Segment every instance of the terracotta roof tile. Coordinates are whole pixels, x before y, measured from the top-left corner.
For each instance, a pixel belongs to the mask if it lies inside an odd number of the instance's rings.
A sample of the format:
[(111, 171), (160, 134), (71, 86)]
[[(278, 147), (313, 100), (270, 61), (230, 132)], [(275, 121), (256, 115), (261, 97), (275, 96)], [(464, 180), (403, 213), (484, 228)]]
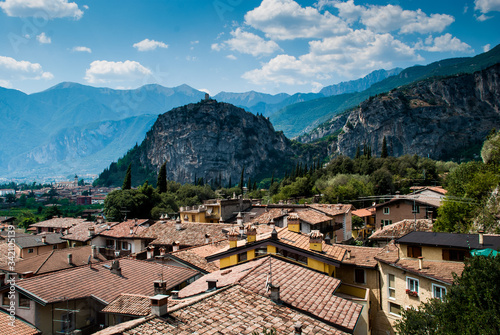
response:
[[(44, 233), (44, 234), (16, 237), (15, 242), (20, 248), (26, 248), (37, 247), (46, 245), (50, 245), (62, 243), (66, 243), (66, 240), (61, 239), (62, 235), (61, 233)], [(46, 241), (44, 244), (42, 236), (45, 237)]]
[(294, 264), (272, 257), (267, 257), (265, 261), (240, 280), (240, 284), (244, 287), (262, 296), (269, 296), (265, 283), (269, 280), (269, 269), (272, 268), (272, 284), (280, 286), (280, 298), (284, 303), (306, 312), (317, 316), (323, 313), (323, 319), (345, 329), (353, 329), (352, 324), (356, 324), (361, 312), (362, 306), (353, 302), (333, 295), (341, 283), (340, 280), (302, 266)]
[(138, 316), (146, 316), (150, 314), (151, 310), (151, 300), (149, 296), (138, 295), (134, 294), (121, 294), (108, 304), (102, 311), (104, 313), (122, 314)]
[(344, 214), (349, 212), (353, 207), (352, 205), (340, 204), (309, 204), (308, 207), (315, 209), (324, 213), (328, 215), (333, 216)]
[(255, 331), (262, 331), (264, 327), (277, 329), (278, 334), (291, 334), (297, 321), (303, 324), (303, 334), (332, 334), (336, 335), (345, 334), (332, 326), (284, 306), (275, 304), (269, 299), (258, 295), (238, 285), (217, 291), (213, 294), (203, 297), (199, 301), (173, 308), (168, 319), (157, 318), (143, 319), (135, 325), (131, 325), (126, 329), (115, 330), (108, 328), (96, 334), (99, 335), (124, 334), (130, 335), (161, 334), (250, 334)]
[[(140, 220), (136, 221), (132, 219), (112, 225), (109, 230), (107, 229), (101, 231), (99, 235), (108, 237), (121, 238), (128, 238), (135, 239), (146, 238), (142, 235), (148, 228), (147, 224), (149, 220)], [(132, 229), (132, 234), (130, 233)]]
[(31, 224), (30, 227), (36, 227), (57, 228), (69, 228), (73, 227), (73, 226), (86, 221), (85, 219), (73, 218), (66, 217), (64, 218), (54, 218), (47, 220), (38, 222), (34, 224)]
[[(89, 256), (92, 256), (91, 246), (84, 246), (82, 247), (58, 249), (42, 254), (18, 261), (15, 265), (15, 272), (20, 274), (31, 271), (36, 275), (52, 272), (84, 265), (88, 264)], [(104, 261), (107, 259), (104, 256), (97, 252), (97, 258), (90, 258), (93, 263)], [(68, 254), (72, 254), (72, 263), (68, 264)], [(4, 266), (3, 270), (8, 270), (8, 268)]]
[(21, 280), (15, 284), (19, 289), (25, 290), (47, 302), (53, 302), (61, 300), (61, 296), (71, 300), (92, 295), (109, 303), (121, 293), (139, 294), (150, 296), (154, 294), (153, 282), (159, 279), (158, 275), (163, 273), (170, 288), (176, 286), (199, 273), (189, 268), (173, 266), (164, 266), (158, 263), (128, 259), (119, 259), (122, 275), (112, 274), (109, 269), (110, 262), (102, 263), (65, 270)]
[(0, 307), (0, 334), (19, 335), (37, 335), (42, 333), (36, 327), (24, 320), (16, 316), (14, 323), (10, 320), (10, 316), (8, 311), (7, 311)]
[(94, 228), (94, 234), (96, 235), (106, 230), (108, 224), (111, 226), (119, 224), (117, 223), (110, 223), (106, 224), (100, 223), (96, 223), (87, 221), (83, 221), (70, 228), (63, 236), (62, 239), (83, 242), (87, 242), (92, 238), (89, 234), (89, 228), (92, 227)]
[(352, 211), (352, 214), (362, 218), (364, 217), (368, 217), (374, 215), (375, 215), (376, 209), (372, 207), (370, 208), (365, 208)]
[(181, 224), (181, 230), (176, 230), (175, 221), (169, 220), (171, 221), (159, 221), (150, 227), (139, 235), (141, 237), (156, 238), (150, 243), (153, 245), (170, 245), (175, 241), (179, 241), (182, 246), (196, 246), (206, 244), (205, 239), (205, 234), (210, 234), (210, 238), (214, 241), (218, 241), (226, 239), (226, 233), (231, 227), (231, 225), (225, 224), (203, 223), (199, 223), (185, 222)]
[(307, 210), (302, 210), (297, 212), (299, 219), (313, 225), (325, 222), (331, 221), (332, 217), (326, 215), (319, 212), (315, 210), (305, 209)]
[(383, 248), (368, 247), (354, 246), (345, 246), (346, 250), (350, 250), (350, 257), (348, 260), (348, 253), (346, 253), (343, 259), (342, 264), (350, 264), (358, 266), (374, 268), (377, 266), (377, 260), (374, 258), (383, 251)]
[[(6, 266), (7, 264), (10, 260), (8, 257), (9, 246), (6, 240), (2, 240), (1, 242), (0, 240), (0, 267)], [(16, 262), (17, 262), (21, 260), (21, 258), (16, 256), (14, 260)]]
[(216, 242), (200, 246), (192, 247), (175, 251), (168, 254), (173, 256), (193, 265), (208, 272), (214, 272), (220, 270), (220, 261), (218, 260), (208, 263), (205, 258), (207, 256), (218, 252), (229, 245), (227, 239), (222, 241)]
[(261, 224), (266, 224), (264, 225), (270, 224), (271, 220), (274, 220), (282, 217), (288, 214), (286, 209), (276, 208), (269, 208), (260, 215), (249, 222), (252, 224), (258, 225)]
[(422, 219), (414, 220), (410, 220), (406, 219), (401, 221), (388, 225), (377, 231), (372, 234), (368, 239), (384, 239), (382, 240), (391, 239), (396, 239), (401, 237), (413, 231), (424, 231), (431, 232), (433, 225), (432, 220), (428, 219)]

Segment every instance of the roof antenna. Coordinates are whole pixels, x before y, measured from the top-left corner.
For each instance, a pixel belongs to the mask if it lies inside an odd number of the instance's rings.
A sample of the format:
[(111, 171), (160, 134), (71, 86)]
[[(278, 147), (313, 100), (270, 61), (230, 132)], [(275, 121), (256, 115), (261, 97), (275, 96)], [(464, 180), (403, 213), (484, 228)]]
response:
[(266, 282), (266, 292), (267, 294), (269, 290), (272, 285), (272, 266), (271, 262), (272, 258), (273, 257), (269, 256), (269, 271)]

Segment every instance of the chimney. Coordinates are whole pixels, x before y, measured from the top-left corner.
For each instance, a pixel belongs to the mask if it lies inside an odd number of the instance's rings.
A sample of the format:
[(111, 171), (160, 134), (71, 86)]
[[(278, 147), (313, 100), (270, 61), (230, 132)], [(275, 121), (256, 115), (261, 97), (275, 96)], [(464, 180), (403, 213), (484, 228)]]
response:
[(171, 294), (172, 299), (178, 299), (179, 297), (178, 298), (179, 291), (177, 290), (173, 290), (172, 289)]
[(179, 250), (180, 242), (178, 241), (174, 241), (172, 245), (173, 251), (177, 251)]
[(288, 230), (291, 231), (299, 233), (300, 231), (300, 222), (298, 214), (294, 212), (289, 214), (287, 220)]
[(67, 255), (68, 264), (71, 265), (73, 265), (72, 259), (72, 255), (73, 254), (69, 253)]
[(167, 293), (167, 289), (166, 284), (167, 286), (167, 282), (162, 280), (156, 280), (152, 283), (154, 283), (154, 294), (157, 295), (166, 295)]
[(271, 219), (270, 224), (270, 228), (272, 229), (276, 228), (275, 227), (274, 219)]
[(147, 249), (147, 259), (150, 259), (154, 257), (154, 248), (156, 247), (152, 246), (149, 246)]
[(479, 233), (479, 245), (482, 247), (484, 244), (484, 231), (480, 230), (482, 231), (477, 232)]
[(118, 260), (114, 260), (111, 265), (110, 272), (117, 275), (121, 276), (121, 268)]
[(280, 297), (280, 286), (270, 284), (270, 297), (272, 301), (278, 304), (282, 303), (281, 302)]
[(327, 233), (324, 239), (325, 243), (329, 245), (331, 245), (331, 240), (330, 235), (331, 234)]
[(221, 216), (219, 220), (219, 224), (223, 224), (224, 222), (222, 216)]
[(297, 322), (294, 326), (294, 331), (295, 329), (294, 335), (301, 335), (302, 333), (302, 324), (299, 322)]
[(351, 258), (351, 250), (349, 249), (347, 250), (346, 251), (346, 260), (350, 260)]
[(42, 244), (46, 244), (47, 240), (46, 241), (46, 237), (44, 234), (44, 237), (43, 235), (41, 239), (42, 243)]
[(237, 218), (237, 223), (239, 227), (240, 225), (240, 228), (243, 224), (243, 217), (241, 213), (242, 212), (238, 212), (238, 214), (236, 218)]
[(206, 233), (205, 236), (205, 244), (209, 244), (210, 243), (210, 239), (211, 235), (208, 233)]
[(238, 234), (234, 228), (231, 228), (231, 229), (228, 234), (228, 237), (230, 248), (234, 248), (237, 246)]
[(423, 257), (421, 256), (418, 257), (419, 270), (422, 270), (423, 268)]
[(310, 234), (309, 235), (309, 239), (310, 249), (316, 251), (322, 252), (322, 250), (323, 234), (318, 230), (312, 230)]
[(92, 225), (91, 227), (88, 227), (88, 235), (91, 239), (95, 234), (95, 229)]
[(395, 194), (396, 192), (396, 198), (399, 198), (400, 196), (400, 191), (396, 191)]
[(255, 226), (253, 225), (249, 226), (247, 226), (247, 243), (252, 243), (256, 241), (257, 230)]
[[(179, 231), (182, 229), (182, 225), (181, 222), (180, 217), (176, 220), (175, 224), (175, 228), (178, 232)], [(185, 221), (189, 221), (187, 219), (187, 214), (185, 217)]]
[(33, 277), (34, 275), (33, 271), (26, 271), (28, 272), (24, 272), (21, 274), (21, 278), (24, 278), (22, 279)]
[(218, 280), (216, 279), (208, 279), (206, 280), (208, 287), (207, 291), (211, 291), (217, 289), (217, 284)]
[(92, 258), (96, 259), (97, 257), (98, 252), (97, 247), (96, 245), (92, 245), (91, 248), (91, 254)]
[(133, 227), (130, 227), (129, 234), (132, 235), (134, 234)]
[(156, 295), (150, 298), (151, 304), (151, 314), (155, 315), (160, 317), (166, 315), (168, 312), (168, 300), (169, 296), (164, 294), (156, 294)]
[(271, 233), (271, 240), (278, 240), (278, 234), (275, 228), (274, 228)]
[[(166, 253), (166, 249), (165, 247), (161, 247), (159, 248), (160, 256), (164, 256)], [(173, 249), (173, 251), (174, 251), (178, 250), (178, 246), (176, 249), (176, 241), (174, 241), (172, 245)]]

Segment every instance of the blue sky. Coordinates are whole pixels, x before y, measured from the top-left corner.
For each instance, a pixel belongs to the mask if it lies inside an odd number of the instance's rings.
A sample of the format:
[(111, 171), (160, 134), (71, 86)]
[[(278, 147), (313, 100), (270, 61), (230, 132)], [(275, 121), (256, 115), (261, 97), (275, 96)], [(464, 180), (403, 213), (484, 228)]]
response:
[(500, 0), (448, 1), (411, 0), (399, 1), (319, 0), (315, 1), (269, 0), (256, 1), (250, 0), (145, 0), (141, 1), (115, 0), (0, 0), (0, 86), (18, 89), (27, 93), (39, 92), (65, 80), (93, 86), (117, 88), (133, 88), (152, 83), (170, 87), (186, 84), (214, 95), (221, 91), (234, 92), (257, 91), (271, 93), (317, 92), (324, 86), (359, 78), (374, 70), (425, 64), (444, 58), (471, 56), (484, 52), (500, 43)]

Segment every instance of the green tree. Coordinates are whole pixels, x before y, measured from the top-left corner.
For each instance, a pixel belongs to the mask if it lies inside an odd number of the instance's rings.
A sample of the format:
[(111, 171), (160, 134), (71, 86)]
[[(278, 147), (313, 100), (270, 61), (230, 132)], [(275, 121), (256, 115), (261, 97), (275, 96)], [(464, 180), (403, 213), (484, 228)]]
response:
[(492, 257), (474, 256), (466, 260), (464, 270), (460, 276), (454, 275), (453, 285), (449, 289), (444, 301), (435, 299), (420, 305), (418, 310), (412, 309), (402, 312), (402, 318), (396, 325), (396, 330), (401, 334), (427, 334), (446, 335), (450, 334), (491, 335), (500, 333), (500, 256)]
[(485, 164), (490, 164), (498, 166), (500, 162), (500, 132), (493, 132), (488, 137), (488, 138), (484, 143), (481, 152), (481, 156)]
[(18, 226), (22, 228), (26, 231), (29, 227), (32, 223), (33, 224), (37, 222), (35, 215), (32, 212), (28, 211), (22, 211), (19, 217), (17, 218), (18, 222)]
[(166, 162), (164, 162), (161, 166), (158, 174), (157, 187), (157, 189), (159, 193), (163, 193), (167, 192), (167, 179)]
[(388, 157), (388, 153), (386, 137), (384, 136), (382, 144), (381, 155), (380, 157), (382, 158), (386, 158)]
[(123, 182), (122, 189), (123, 190), (130, 190), (131, 188), (132, 182), (131, 177), (132, 179), (131, 170), (132, 164), (130, 163), (127, 169), (125, 177)]

